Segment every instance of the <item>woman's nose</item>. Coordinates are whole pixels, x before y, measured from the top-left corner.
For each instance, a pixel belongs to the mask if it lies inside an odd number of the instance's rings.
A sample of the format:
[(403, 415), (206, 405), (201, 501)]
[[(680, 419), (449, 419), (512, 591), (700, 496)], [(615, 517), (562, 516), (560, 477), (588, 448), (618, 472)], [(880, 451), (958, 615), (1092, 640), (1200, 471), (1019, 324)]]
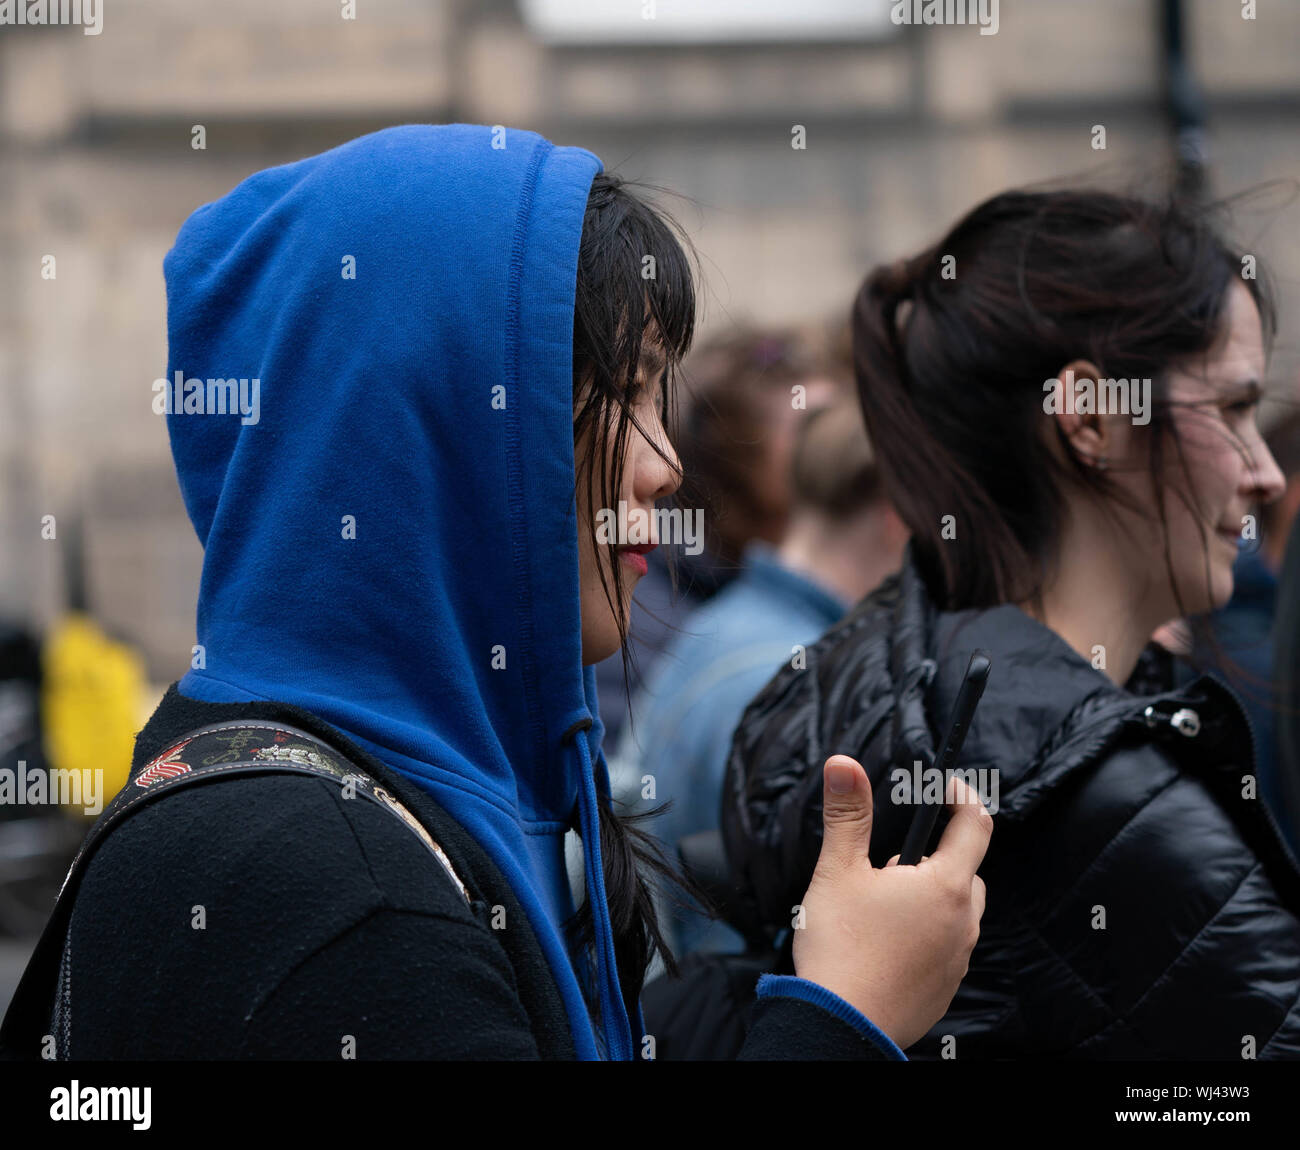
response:
[(640, 444), (642, 456), (639, 471), (644, 482), (644, 491), (650, 503), (669, 496), (678, 490), (682, 481), (681, 464), (661, 419), (656, 418), (652, 429), (653, 441), (643, 438)]
[(1260, 439), (1251, 455), (1251, 469), (1246, 473), (1253, 497), (1261, 504), (1271, 503), (1280, 498), (1286, 488), (1286, 478), (1264, 441)]
[(665, 438), (660, 445), (668, 457), (668, 461), (654, 453), (653, 465), (657, 468), (657, 484), (652, 497), (652, 502), (670, 496), (678, 490), (682, 481), (680, 461), (670, 443)]

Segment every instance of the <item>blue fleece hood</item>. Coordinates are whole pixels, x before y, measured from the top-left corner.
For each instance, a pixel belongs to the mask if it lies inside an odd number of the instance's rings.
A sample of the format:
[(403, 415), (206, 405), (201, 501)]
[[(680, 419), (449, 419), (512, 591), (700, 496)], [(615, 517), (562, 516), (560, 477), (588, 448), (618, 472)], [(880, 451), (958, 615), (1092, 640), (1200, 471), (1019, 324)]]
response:
[(608, 1056), (633, 1057), (632, 1029), (618, 984), (599, 848), (596, 792), (609, 793), (592, 670), (582, 666), (573, 442), (572, 341), (577, 258), (586, 200), (601, 161), (586, 150), (555, 146), (531, 132), (464, 125), (412, 125), (379, 131), (317, 156), (257, 173), (187, 219), (165, 261), (169, 336), (167, 423), (185, 505), (205, 550), (197, 623), (203, 663), (181, 680), (181, 693), (204, 701), (283, 700), (316, 713), (430, 793), (486, 849), (517, 892), (561, 989), (579, 1057), (601, 1056), (568, 951), (546, 908), (525, 836), (579, 826), (596, 929), (596, 984)]

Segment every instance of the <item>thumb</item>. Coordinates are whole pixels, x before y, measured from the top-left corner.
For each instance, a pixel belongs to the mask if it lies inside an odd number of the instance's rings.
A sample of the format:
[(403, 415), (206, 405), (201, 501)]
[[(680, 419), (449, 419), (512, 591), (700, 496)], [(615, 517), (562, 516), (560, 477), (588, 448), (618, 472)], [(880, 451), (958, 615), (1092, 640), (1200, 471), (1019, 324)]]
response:
[(834, 755), (826, 760), (823, 775), (823, 814), (824, 832), (820, 858), (842, 865), (851, 865), (867, 860), (873, 821), (873, 797), (870, 782), (860, 764), (847, 755)]

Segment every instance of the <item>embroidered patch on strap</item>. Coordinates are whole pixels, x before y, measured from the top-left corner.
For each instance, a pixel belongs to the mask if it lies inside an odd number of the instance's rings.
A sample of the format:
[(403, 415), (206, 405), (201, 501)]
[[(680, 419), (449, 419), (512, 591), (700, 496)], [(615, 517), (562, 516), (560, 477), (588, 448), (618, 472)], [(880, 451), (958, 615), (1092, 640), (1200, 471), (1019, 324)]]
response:
[(150, 761), (132, 781), (143, 790), (185, 775), (197, 776), (257, 766), (282, 767), (331, 777), (343, 784), (348, 797), (360, 792), (383, 804), (412, 830), (435, 857), (468, 905), (472, 898), (447, 855), (416, 817), (383, 786), (324, 742), (291, 726), (274, 722), (236, 721), (201, 727)]
[(191, 766), (177, 757), (180, 753), (193, 739), (187, 739), (164, 752), (149, 763), (134, 780), (136, 786), (147, 788), (153, 784), (191, 771)]

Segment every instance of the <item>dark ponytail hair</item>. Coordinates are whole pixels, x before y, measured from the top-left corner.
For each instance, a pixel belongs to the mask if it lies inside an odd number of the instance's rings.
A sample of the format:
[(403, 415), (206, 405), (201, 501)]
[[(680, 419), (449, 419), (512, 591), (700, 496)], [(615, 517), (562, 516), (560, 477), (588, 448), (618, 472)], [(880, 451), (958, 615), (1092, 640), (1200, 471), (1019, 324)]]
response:
[[(693, 270), (686, 239), (671, 219), (632, 193), (628, 183), (606, 172), (595, 176), (588, 200), (579, 250), (573, 339), (574, 437), (587, 447), (575, 467), (576, 496), (584, 500), (597, 556), (610, 545), (595, 543), (596, 485), (591, 482), (592, 473), (600, 474), (599, 507), (615, 507), (633, 428), (655, 443), (634, 413), (643, 343), (653, 339), (666, 363), (660, 415), (665, 427), (673, 427), (675, 379), (693, 338), (696, 306)], [(650, 876), (700, 902), (705, 896), (666, 859), (658, 840), (635, 824), (662, 812), (664, 805), (633, 815), (617, 815), (603, 798), (600, 803), (600, 844), (619, 980), (631, 1014), (655, 950), (660, 951), (670, 975), (679, 971), (660, 928)], [(600, 564), (601, 587), (620, 628), (626, 682), (630, 680), (626, 627), (628, 591), (619, 580), (607, 578), (605, 563)], [(570, 925), (580, 945), (590, 946), (594, 929), (589, 901), (585, 901)]]
[[(1149, 465), (1166, 545), (1165, 561), (1176, 596), (1162, 494), (1161, 463), (1168, 442), (1183, 458), (1169, 412), (1167, 371), (1181, 360), (1209, 351), (1221, 334), (1228, 289), (1236, 279), (1244, 283), (1259, 307), (1266, 345), (1275, 331), (1275, 309), (1261, 279), (1241, 278), (1241, 260), (1217, 235), (1210, 210), (1175, 201), (1160, 203), (1098, 191), (1016, 191), (995, 195), (962, 218), (941, 241), (911, 258), (873, 270), (859, 290), (852, 316), (856, 378), (868, 432), (879, 453), (887, 490), (912, 533), (915, 561), (937, 604), (947, 611), (1040, 600), (1048, 565), (1064, 523), (1064, 484), (1071, 480), (1122, 501), (1124, 490), (1072, 452), (1060, 463), (1043, 435), (1043, 384), (1074, 359), (1089, 359), (1104, 377), (1152, 379)], [(955, 516), (955, 538), (943, 538), (943, 519)]]

